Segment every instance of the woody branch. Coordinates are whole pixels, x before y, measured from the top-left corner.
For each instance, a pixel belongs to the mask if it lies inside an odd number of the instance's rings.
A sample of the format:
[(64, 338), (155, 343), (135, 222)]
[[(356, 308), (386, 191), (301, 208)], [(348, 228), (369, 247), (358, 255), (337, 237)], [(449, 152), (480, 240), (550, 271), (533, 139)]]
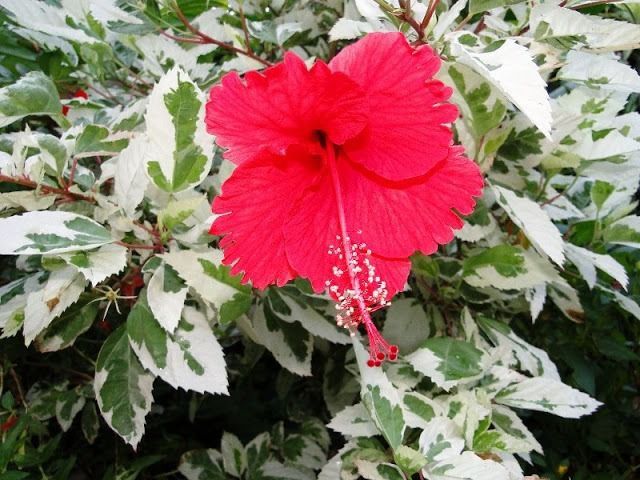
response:
[(215, 39), (211, 37), (194, 26), (185, 15), (176, 2), (172, 2), (172, 7), (176, 15), (180, 21), (192, 36), (186, 37), (173, 35), (163, 31), (162, 34), (167, 37), (177, 41), (198, 44), (212, 44), (237, 54), (246, 56), (261, 63), (266, 66), (270, 66), (273, 64), (267, 60), (262, 58), (254, 53), (249, 43), (249, 39), (248, 30), (246, 24), (246, 19), (242, 10), (240, 17), (246, 45), (244, 49), (236, 47), (234, 45)]

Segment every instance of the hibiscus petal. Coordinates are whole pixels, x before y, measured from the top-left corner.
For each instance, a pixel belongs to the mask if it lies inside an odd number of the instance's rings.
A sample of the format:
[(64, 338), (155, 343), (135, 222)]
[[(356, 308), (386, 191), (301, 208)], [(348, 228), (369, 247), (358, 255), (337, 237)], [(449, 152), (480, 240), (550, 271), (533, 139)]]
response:
[(432, 77), (440, 68), (440, 60), (430, 47), (425, 45), (415, 48), (410, 46), (402, 33), (373, 33), (341, 51), (329, 64), (331, 70), (343, 72), (360, 85), (364, 91), (372, 113), (368, 126), (361, 135), (345, 144), (344, 148), (351, 159), (382, 176), (392, 180), (401, 180), (423, 175), (447, 156), (453, 138), (450, 129), (442, 125), (454, 121), (457, 117), (457, 107), (444, 102), (451, 96), (451, 89)]
[(376, 270), (377, 275), (386, 282), (389, 292), (388, 299), (390, 299), (397, 293), (404, 290), (411, 268), (411, 262), (407, 259), (391, 259), (382, 257), (377, 255), (372, 255), (372, 263)]
[(465, 215), (471, 213), (475, 205), (475, 198), (482, 194), (483, 178), (477, 165), (463, 156), (461, 148), (452, 147), (448, 158), (442, 161), (423, 177), (399, 182), (391, 182), (372, 173), (343, 157), (338, 159), (344, 199), (346, 220), (354, 228), (362, 230), (368, 246), (375, 253), (389, 257), (406, 257), (417, 251), (430, 254), (436, 251), (439, 244), (446, 244), (454, 238), (453, 229), (461, 228), (463, 223), (455, 212)]
[(323, 131), (332, 143), (341, 144), (360, 133), (368, 120), (368, 107), (361, 88), (344, 74), (332, 72), (323, 62), (317, 62), (309, 71), (302, 59), (289, 51), (282, 62), (261, 72), (248, 72), (242, 80), (236, 72), (225, 75), (220, 85), (212, 87), (206, 109), (206, 122), (209, 133), (216, 135), (218, 144), (229, 149), (225, 154), (226, 158), (238, 164), (252, 158), (265, 148), (274, 153), (282, 154), (289, 145), (305, 145), (309, 148), (317, 147), (317, 131)]
[(254, 287), (262, 289), (271, 284), (282, 286), (297, 275), (290, 265), (285, 254), (285, 242), (282, 230), (289, 211), (292, 205), (317, 175), (318, 161), (300, 150), (293, 148), (284, 157), (266, 153), (237, 167), (231, 176), (222, 186), (222, 194), (214, 199), (213, 212), (222, 215), (217, 217), (212, 226), (211, 233), (224, 236), (219, 243), (225, 254), (223, 264), (232, 265), (231, 273), (236, 275), (244, 271), (243, 282), (251, 281)]
[[(329, 174), (325, 171), (323, 177), (303, 194), (290, 212), (290, 218), (284, 229), (287, 257), (292, 267), (302, 276), (308, 278), (317, 293), (326, 289), (326, 282), (331, 281), (333, 285), (338, 285), (341, 291), (350, 287), (347, 273), (339, 277), (334, 276), (333, 268), (337, 267), (346, 271), (346, 265), (337, 255), (328, 253), (332, 247), (340, 247), (340, 230), (336, 197)], [(370, 259), (379, 277), (386, 282), (390, 298), (399, 291), (403, 290), (410, 270), (410, 262), (405, 258), (384, 258), (374, 253)], [(349, 232), (354, 242), (366, 242), (367, 238), (354, 230)]]

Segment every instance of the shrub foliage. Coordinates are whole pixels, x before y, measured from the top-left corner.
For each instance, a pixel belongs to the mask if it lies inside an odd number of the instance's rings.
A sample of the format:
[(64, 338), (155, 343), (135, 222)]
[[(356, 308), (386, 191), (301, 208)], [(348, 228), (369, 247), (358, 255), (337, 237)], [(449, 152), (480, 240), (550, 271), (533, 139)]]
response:
[[(0, 0), (0, 293), (0, 479), (125, 479), (146, 478), (227, 479), (514, 480), (528, 478), (635, 479), (640, 459), (639, 409), (640, 225), (635, 195), (640, 177), (639, 57), (631, 51), (640, 45), (640, 4), (593, 1), (280, 0), (86, 1)], [(216, 237), (209, 235), (211, 201), (232, 170), (202, 122), (207, 92), (227, 72), (260, 69), (292, 50), (305, 58), (329, 59), (343, 47), (369, 32), (399, 30), (414, 42), (428, 42), (444, 60), (439, 78), (452, 87), (461, 114), (455, 125), (456, 138), (487, 175), (484, 195), (453, 241), (431, 256), (413, 255), (410, 283), (387, 310), (375, 313), (385, 336), (400, 347), (400, 359), (381, 368), (367, 368), (365, 345), (335, 325), (333, 303), (300, 280), (261, 292), (241, 283), (222, 265)]]

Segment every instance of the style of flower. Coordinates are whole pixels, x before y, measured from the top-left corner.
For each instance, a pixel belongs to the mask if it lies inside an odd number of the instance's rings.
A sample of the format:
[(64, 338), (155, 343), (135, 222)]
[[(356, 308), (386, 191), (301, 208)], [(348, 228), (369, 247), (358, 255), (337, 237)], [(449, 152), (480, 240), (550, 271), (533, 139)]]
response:
[(370, 366), (379, 366), (384, 359), (396, 359), (398, 348), (385, 342), (371, 319), (371, 312), (388, 304), (392, 296), (404, 288), (410, 269), (409, 256), (417, 251), (430, 254), (453, 238), (453, 230), (463, 226), (458, 214), (471, 214), (484, 183), (476, 164), (464, 157), (462, 148), (452, 144), (452, 132), (447, 125), (457, 119), (457, 107), (447, 102), (452, 90), (433, 77), (440, 67), (440, 60), (429, 46), (412, 47), (401, 33), (373, 33), (341, 51), (329, 64), (317, 60), (310, 68), (295, 54), (289, 51), (282, 62), (260, 72), (247, 72), (242, 79), (237, 73), (227, 74), (218, 86), (212, 87), (206, 109), (206, 125), (220, 146), (227, 148), (225, 157), (237, 166), (213, 204), (213, 211), (218, 215), (210, 232), (221, 236), (220, 245), (233, 274), (243, 274), (243, 280), (261, 289), (273, 284), (281, 286), (298, 276), (307, 278), (316, 292), (328, 290), (337, 303), (337, 322), (353, 332), (362, 323), (370, 339)]

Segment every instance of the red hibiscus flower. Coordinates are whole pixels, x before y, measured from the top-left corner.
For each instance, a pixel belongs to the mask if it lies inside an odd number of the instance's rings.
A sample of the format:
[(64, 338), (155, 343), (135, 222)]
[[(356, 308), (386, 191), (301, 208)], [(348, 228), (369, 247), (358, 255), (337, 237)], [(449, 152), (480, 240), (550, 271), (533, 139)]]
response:
[(18, 420), (18, 417), (14, 414), (12, 413), (4, 423), (0, 424), (0, 432), (6, 432), (10, 430), (10, 429), (14, 427)]
[[(78, 88), (73, 94), (73, 98), (80, 98), (87, 99), (89, 98), (87, 93), (84, 89), (80, 88)], [(63, 115), (67, 115), (70, 109), (70, 107), (66, 105), (62, 105), (62, 111)]]
[(458, 214), (470, 214), (476, 204), (473, 197), (481, 194), (483, 182), (478, 166), (463, 156), (462, 148), (452, 145), (452, 131), (445, 125), (457, 119), (457, 108), (447, 102), (452, 90), (433, 77), (440, 67), (440, 61), (429, 46), (411, 47), (401, 33), (375, 33), (346, 48), (328, 64), (317, 60), (310, 69), (296, 54), (286, 53), (284, 61), (261, 72), (225, 75), (220, 85), (212, 87), (206, 113), (207, 128), (237, 167), (212, 205), (218, 215), (210, 232), (223, 236), (219, 243), (225, 254), (224, 263), (258, 289), (273, 284), (280, 286), (297, 276), (308, 278), (316, 293), (328, 289), (338, 303), (338, 323), (353, 330), (363, 323), (370, 338), (370, 365), (379, 365), (384, 358), (396, 359), (398, 349), (384, 341), (371, 320), (370, 312), (386, 305), (393, 295), (404, 288), (410, 269), (409, 256), (417, 250), (429, 255), (453, 238), (453, 229), (463, 226)]
[(74, 92), (73, 97), (74, 98), (80, 98), (87, 99), (89, 98), (88, 94), (84, 89), (80, 88), (79, 88)]

